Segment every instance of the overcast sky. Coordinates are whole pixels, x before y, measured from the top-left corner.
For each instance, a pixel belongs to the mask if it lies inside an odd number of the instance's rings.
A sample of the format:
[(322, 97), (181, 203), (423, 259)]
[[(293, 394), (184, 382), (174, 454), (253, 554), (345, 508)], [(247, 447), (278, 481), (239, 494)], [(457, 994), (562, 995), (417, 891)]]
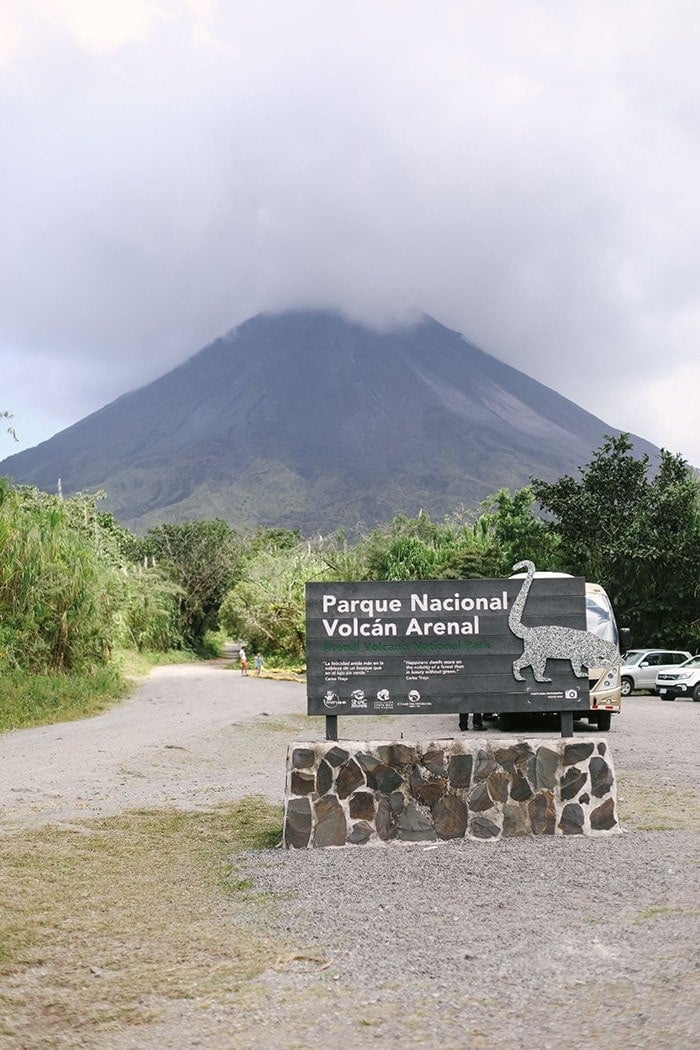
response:
[(632, 431), (700, 465), (700, 49), (698, 0), (147, 0), (0, 0), (0, 409), (12, 411), (20, 443), (0, 431), (0, 458), (45, 439), (125, 392), (157, 377), (254, 313), (297, 306), (339, 308), (354, 318), (379, 324), (425, 311), (491, 353), (557, 390), (615, 427)]

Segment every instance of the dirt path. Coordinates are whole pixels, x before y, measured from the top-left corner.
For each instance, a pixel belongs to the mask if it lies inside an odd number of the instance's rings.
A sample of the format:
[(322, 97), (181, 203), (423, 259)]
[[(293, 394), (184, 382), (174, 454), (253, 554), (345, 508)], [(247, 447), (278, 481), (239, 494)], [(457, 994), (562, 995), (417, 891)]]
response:
[[(323, 718), (307, 718), (305, 684), (242, 675), (223, 661), (156, 667), (128, 699), (95, 718), (0, 734), (0, 833), (20, 827), (109, 815), (133, 808), (173, 806), (192, 810), (258, 793), (274, 803), (284, 798), (286, 751), (290, 741), (301, 736), (317, 738), (326, 734)], [(401, 719), (399, 733), (437, 736), (456, 732), (456, 718)], [(357, 718), (343, 720), (343, 735), (385, 734), (395, 719)]]
[[(274, 802), (283, 798), (286, 745), (294, 716), (303, 713), (303, 685), (246, 677), (217, 663), (158, 667), (129, 699), (96, 718), (19, 731), (0, 736), (0, 829), (111, 814), (135, 807), (173, 806), (194, 809), (252, 794), (262, 794)], [(292, 719), (286, 732), (275, 731), (286, 727), (285, 719)]]

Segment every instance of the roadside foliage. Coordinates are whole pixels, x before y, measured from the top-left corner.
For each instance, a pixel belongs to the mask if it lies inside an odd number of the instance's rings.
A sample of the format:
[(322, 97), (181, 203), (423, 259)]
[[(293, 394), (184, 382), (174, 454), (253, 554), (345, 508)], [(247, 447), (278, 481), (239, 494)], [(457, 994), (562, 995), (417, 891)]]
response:
[[(646, 456), (635, 458), (628, 435), (608, 438), (577, 478), (563, 477), (552, 483), (534, 479), (526, 489), (497, 492), (474, 511), (460, 508), (440, 523), (421, 511), (414, 519), (400, 513), (390, 522), (350, 537), (343, 533), (305, 538), (297, 531), (269, 527), (243, 534), (221, 520), (158, 525), (139, 538), (97, 509), (102, 493), (63, 498), (0, 480), (0, 674), (4, 688), (0, 708), (0, 730), (22, 722), (22, 714), (2, 718), (13, 696), (28, 696), (21, 703), (36, 721), (46, 720), (46, 676), (87, 678), (111, 667), (116, 677), (96, 690), (117, 696), (118, 654), (179, 652), (211, 656), (211, 632), (221, 631), (264, 655), (266, 665), (305, 663), (305, 586), (308, 581), (450, 579), (508, 576), (515, 561), (530, 558), (540, 570), (566, 571), (603, 585), (614, 603), (619, 624), (632, 628), (632, 644), (700, 650), (700, 481), (683, 458), (663, 451), (654, 469)], [(44, 688), (28, 689), (22, 679), (44, 679)]]
[(625, 434), (607, 439), (578, 480), (566, 476), (551, 484), (539, 481), (532, 486), (536, 499), (553, 516), (547, 527), (558, 536), (561, 562), (565, 570), (602, 584), (611, 598), (619, 623), (631, 628), (634, 647), (659, 646), (687, 649), (695, 653), (700, 650), (700, 483), (697, 476), (681, 457), (662, 450), (658, 467), (652, 472), (648, 456), (634, 457), (630, 438)]
[(163, 578), (169, 581), (176, 608), (176, 622), (183, 646), (195, 650), (202, 645), (207, 630), (215, 630), (218, 625), (219, 608), (228, 589), (238, 578), (241, 568), (241, 541), (236, 531), (223, 520), (213, 520), (159, 525), (149, 530), (143, 540), (136, 543), (136, 553), (143, 555), (144, 563), (156, 567)]
[(66, 500), (28, 488), (14, 488), (5, 480), (0, 480), (0, 668), (29, 671), (33, 673), (86, 671), (106, 662), (111, 654), (115, 637), (115, 612), (120, 600), (121, 582), (109, 543), (105, 542), (95, 518), (94, 500), (82, 497)]

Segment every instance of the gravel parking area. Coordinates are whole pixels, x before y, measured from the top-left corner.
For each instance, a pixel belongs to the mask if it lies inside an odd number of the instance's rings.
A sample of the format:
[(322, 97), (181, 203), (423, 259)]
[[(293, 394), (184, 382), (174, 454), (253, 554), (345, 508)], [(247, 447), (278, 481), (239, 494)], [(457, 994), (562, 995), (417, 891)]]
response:
[[(192, 999), (166, 1008), (160, 1023), (100, 1042), (102, 1050), (155, 1047), (260, 1048), (324, 1047), (341, 1040), (346, 1046), (520, 1048), (540, 1047), (683, 1048), (698, 1044), (697, 943), (697, 730), (700, 706), (683, 700), (670, 705), (647, 695), (629, 698), (607, 737), (617, 773), (623, 835), (601, 839), (540, 839), (393, 845), (383, 847), (241, 854), (236, 863), (254, 887), (250, 908), (260, 917), (254, 894), (264, 892), (266, 921), (299, 949), (243, 989), (235, 1003), (211, 1005)], [(199, 809), (253, 793), (282, 801), (287, 743), (324, 734), (322, 719), (306, 719), (304, 685), (243, 677), (219, 664), (157, 668), (128, 701), (94, 719), (0, 736), (0, 834), (49, 822), (62, 824), (136, 807), (168, 805)], [(456, 716), (399, 719), (341, 718), (340, 737), (426, 739), (458, 735)], [(546, 722), (533, 735), (559, 736)], [(576, 735), (593, 735), (584, 723)]]

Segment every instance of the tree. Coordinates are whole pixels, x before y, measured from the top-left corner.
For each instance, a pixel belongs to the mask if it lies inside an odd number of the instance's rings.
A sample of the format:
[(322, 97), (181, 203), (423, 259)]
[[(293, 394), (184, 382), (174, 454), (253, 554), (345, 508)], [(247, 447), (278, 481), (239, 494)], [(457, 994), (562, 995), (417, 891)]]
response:
[(436, 574), (437, 578), (450, 579), (466, 579), (494, 577), (500, 575), (500, 561), (499, 550), (486, 516), (482, 515), (474, 521), (469, 520), (458, 523), (454, 520), (445, 524), (450, 526), (447, 541), (443, 547), (440, 568)]
[(280, 527), (270, 527), (260, 526), (246, 543), (246, 550), (252, 554), (264, 550), (273, 552), (295, 548), (303, 540), (299, 529), (291, 530)]
[(305, 585), (307, 581), (322, 578), (325, 566), (310, 544), (302, 543), (293, 548), (258, 552), (246, 566), (243, 578), (227, 593), (220, 610), (220, 623), (229, 634), (247, 641), (252, 649), (294, 660), (303, 659), (305, 647)]
[(453, 546), (454, 540), (452, 527), (434, 522), (425, 512), (421, 511), (416, 518), (409, 518), (402, 514), (396, 515), (388, 525), (375, 529), (358, 545), (360, 560), (364, 567), (360, 578), (371, 580), (404, 580), (427, 579), (442, 575), (443, 566)]
[(180, 629), (179, 603), (181, 591), (178, 585), (163, 575), (159, 566), (125, 566), (123, 593), (116, 616), (120, 642), (125, 648), (133, 647), (140, 651), (164, 652), (183, 648), (184, 642)]
[(239, 577), (242, 569), (242, 546), (238, 534), (222, 519), (174, 524), (161, 524), (148, 531), (141, 544), (141, 553), (153, 560), (178, 588), (179, 627), (186, 646), (196, 649), (201, 647), (206, 630), (217, 628), (219, 607), (226, 593)]
[(533, 492), (539, 503), (555, 517), (549, 527), (559, 536), (561, 559), (566, 570), (603, 584), (612, 599), (619, 623), (632, 628), (634, 644), (658, 644), (700, 649), (699, 597), (700, 557), (700, 483), (685, 460), (662, 449), (658, 469), (652, 474), (648, 455), (635, 459), (629, 435), (624, 434), (607, 438), (586, 468), (582, 468), (580, 481), (566, 475), (553, 483), (533, 480)]
[(482, 503), (483, 514), (480, 520), (487, 529), (498, 552), (498, 560), (495, 575), (507, 576), (511, 573), (513, 564), (525, 558), (532, 560), (539, 570), (555, 571), (560, 569), (559, 537), (535, 511), (535, 500), (532, 486), (526, 486), (512, 494), (506, 489), (501, 489)]

